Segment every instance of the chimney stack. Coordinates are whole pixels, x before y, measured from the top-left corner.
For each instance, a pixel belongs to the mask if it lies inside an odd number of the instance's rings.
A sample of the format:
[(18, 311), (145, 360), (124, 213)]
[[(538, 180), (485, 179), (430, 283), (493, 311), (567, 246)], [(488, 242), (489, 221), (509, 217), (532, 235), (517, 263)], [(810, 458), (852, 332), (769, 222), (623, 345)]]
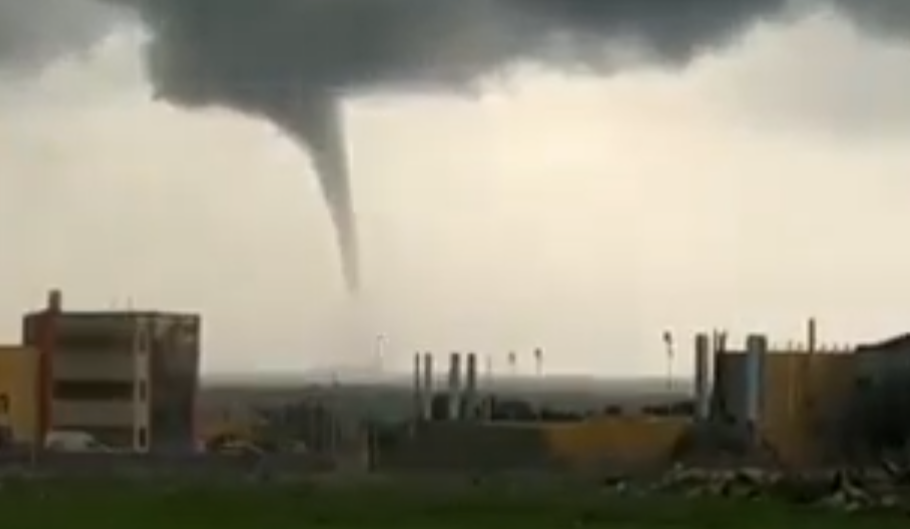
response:
[(478, 387), (477, 362), (477, 355), (472, 352), (467, 354), (466, 363), (466, 374), (463, 394), (464, 408), (471, 419), (477, 416)]
[(58, 313), (62, 310), (62, 295), (61, 291), (57, 289), (53, 289), (48, 292), (47, 303), (47, 309), (49, 312)]
[(453, 352), (450, 356), (449, 386), (448, 399), (449, 407), (448, 420), (460, 420), (461, 408), (461, 357), (459, 353)]
[(433, 381), (434, 377), (433, 366), (433, 354), (428, 352), (424, 354), (424, 360), (423, 364), (424, 372), (424, 379), (422, 388), (423, 398), (423, 415), (426, 420), (433, 420), (433, 408), (434, 386)]
[(695, 391), (696, 419), (700, 421), (705, 421), (709, 419), (711, 403), (710, 394), (710, 388), (711, 340), (708, 334), (700, 333), (695, 336)]
[(815, 318), (810, 318), (807, 323), (807, 347), (808, 353), (812, 354), (817, 352), (818, 345), (817, 342), (817, 324)]
[(755, 427), (759, 425), (764, 394), (764, 365), (768, 347), (767, 336), (754, 334), (747, 337), (745, 365), (746, 372), (745, 397), (745, 418), (748, 425)]

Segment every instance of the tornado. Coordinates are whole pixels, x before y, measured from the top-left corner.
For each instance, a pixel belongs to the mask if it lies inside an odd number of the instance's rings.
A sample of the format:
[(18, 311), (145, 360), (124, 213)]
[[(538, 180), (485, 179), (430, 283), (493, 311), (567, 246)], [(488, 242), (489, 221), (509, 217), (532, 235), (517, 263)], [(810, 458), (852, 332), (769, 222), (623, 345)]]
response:
[(308, 150), (335, 230), (343, 277), (348, 290), (355, 295), (360, 289), (359, 243), (355, 212), (353, 207), (341, 99), (329, 93), (302, 92), (291, 98), (286, 113), (270, 117), (274, 122), (279, 124), (302, 148)]
[(14, 71), (23, 76), (113, 30), (126, 19), (140, 21), (150, 33), (145, 63), (156, 97), (187, 110), (215, 106), (271, 121), (309, 153), (335, 228), (344, 279), (351, 293), (360, 287), (358, 236), (340, 107), (344, 99), (376, 94), (444, 93), (459, 96), (476, 93), (477, 84), (518, 64), (530, 64), (552, 70), (608, 77), (629, 63), (617, 51), (634, 51), (633, 56), (669, 69), (685, 67), (695, 59), (732, 45), (759, 22), (784, 22), (822, 10), (838, 13), (864, 33), (886, 39), (906, 39), (910, 32), (910, 1), (900, 0), (0, 0), (0, 73)]
[[(354, 295), (360, 290), (360, 272), (358, 231), (353, 203), (343, 115), (343, 98), (329, 90), (297, 85), (287, 85), (277, 89), (269, 89), (267, 93), (255, 94), (255, 89), (243, 91), (243, 95), (233, 104), (238, 108), (244, 108), (246, 112), (258, 114), (276, 126), (303, 150), (308, 153), (331, 219), (339, 252), (342, 275), (348, 291)], [(177, 97), (172, 93), (167, 97)], [(248, 108), (251, 101), (255, 103)]]

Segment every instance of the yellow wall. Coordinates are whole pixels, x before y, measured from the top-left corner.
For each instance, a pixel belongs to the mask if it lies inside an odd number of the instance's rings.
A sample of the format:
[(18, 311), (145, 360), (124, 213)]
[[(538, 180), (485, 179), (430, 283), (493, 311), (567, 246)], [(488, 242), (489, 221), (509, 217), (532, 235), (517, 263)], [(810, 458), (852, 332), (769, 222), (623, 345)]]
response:
[(766, 357), (762, 423), (764, 437), (788, 463), (811, 463), (811, 459), (822, 453), (826, 441), (832, 438), (830, 428), (836, 424), (839, 414), (844, 410), (853, 388), (855, 367), (854, 356), (848, 353), (819, 351), (813, 354), (802, 352), (773, 352)]
[(691, 423), (687, 418), (632, 416), (623, 417), (605, 417), (577, 423), (553, 424), (544, 427), (544, 434), (552, 454), (558, 459), (571, 465), (582, 466), (610, 461), (636, 465), (648, 465), (665, 461), (674, 446)]
[(37, 377), (37, 352), (33, 349), (16, 346), (0, 346), (0, 394), (4, 394), (8, 397), (10, 405), (9, 418), (14, 438), (18, 442), (30, 442), (34, 440), (37, 423), (36, 389)]

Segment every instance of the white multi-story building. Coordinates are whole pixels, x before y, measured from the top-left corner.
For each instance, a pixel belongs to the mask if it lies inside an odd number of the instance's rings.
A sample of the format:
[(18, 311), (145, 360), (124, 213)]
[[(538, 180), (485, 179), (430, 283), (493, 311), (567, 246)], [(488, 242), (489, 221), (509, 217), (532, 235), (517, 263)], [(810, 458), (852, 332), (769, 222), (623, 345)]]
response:
[(51, 308), (27, 315), (24, 320), (24, 342), (41, 350), (43, 364), (38, 407), (43, 416), (39, 421), (45, 431), (68, 430), (87, 432), (107, 446), (138, 451), (193, 449), (194, 442), (195, 401), (198, 388), (200, 317), (193, 315), (146, 312), (65, 312)]

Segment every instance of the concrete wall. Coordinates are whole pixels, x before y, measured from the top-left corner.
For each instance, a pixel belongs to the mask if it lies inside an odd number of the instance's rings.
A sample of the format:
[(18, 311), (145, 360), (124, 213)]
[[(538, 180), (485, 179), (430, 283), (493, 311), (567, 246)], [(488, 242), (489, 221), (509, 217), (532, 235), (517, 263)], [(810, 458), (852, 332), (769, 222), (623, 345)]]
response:
[[(823, 347), (811, 354), (795, 343), (792, 349), (775, 347), (764, 357), (762, 378), (759, 429), (761, 435), (783, 461), (795, 465), (814, 464), (836, 450), (835, 444), (854, 390), (857, 376), (858, 356), (846, 348)], [(744, 406), (743, 383), (745, 367), (745, 355), (741, 352), (728, 352), (718, 357), (718, 374), (725, 379), (716, 386), (720, 392), (719, 399), (726, 402), (734, 418), (742, 419)]]
[(5, 396), (9, 408), (5, 419), (12, 431), (14, 441), (24, 443), (33, 441), (37, 431), (37, 364), (38, 360), (36, 351), (30, 348), (18, 347), (0, 346), (0, 395)]
[(379, 467), (386, 470), (461, 471), (495, 472), (500, 471), (583, 470), (601, 467), (628, 470), (654, 467), (667, 463), (674, 447), (691, 422), (684, 418), (629, 417), (625, 418), (608, 418), (572, 423), (495, 423), (439, 422), (420, 425), (397, 445), (380, 447), (378, 458)]
[(151, 450), (186, 451), (193, 449), (196, 441), (196, 417), (201, 355), (201, 322), (198, 317), (181, 315), (159, 315), (153, 322), (154, 327), (151, 348), (150, 378), (151, 382), (150, 398)]
[(486, 424), (463, 422), (431, 422), (417, 426), (411, 436), (402, 436), (395, 445), (380, 446), (376, 459), (377, 468), (386, 471), (439, 471), (494, 472), (514, 470), (535, 470), (549, 468), (554, 464), (541, 428), (532, 424)]
[[(833, 445), (855, 387), (857, 357), (846, 350), (821, 349), (811, 354), (804, 350), (777, 350), (771, 351), (765, 356), (761, 389), (761, 412), (759, 426), (761, 435), (775, 450), (780, 458), (791, 464), (812, 464), (834, 449)], [(742, 407), (742, 384), (744, 365), (744, 354), (730, 351), (720, 357), (719, 370), (726, 378), (722, 398), (726, 400), (737, 418)]]
[(764, 392), (765, 414), (763, 425), (766, 437), (778, 450), (781, 457), (794, 464), (810, 464), (819, 462), (837, 449), (836, 442), (840, 435), (844, 418), (854, 391), (856, 359), (854, 355), (846, 352), (823, 350), (811, 354), (801, 351), (771, 354), (768, 358), (768, 378)]
[(715, 412), (719, 415), (725, 415), (738, 422), (744, 421), (746, 414), (745, 382), (746, 374), (746, 361), (744, 353), (727, 351), (715, 357), (715, 387), (714, 404)]
[(858, 376), (874, 381), (896, 375), (910, 375), (910, 336), (904, 335), (882, 342), (859, 347), (856, 352)]

